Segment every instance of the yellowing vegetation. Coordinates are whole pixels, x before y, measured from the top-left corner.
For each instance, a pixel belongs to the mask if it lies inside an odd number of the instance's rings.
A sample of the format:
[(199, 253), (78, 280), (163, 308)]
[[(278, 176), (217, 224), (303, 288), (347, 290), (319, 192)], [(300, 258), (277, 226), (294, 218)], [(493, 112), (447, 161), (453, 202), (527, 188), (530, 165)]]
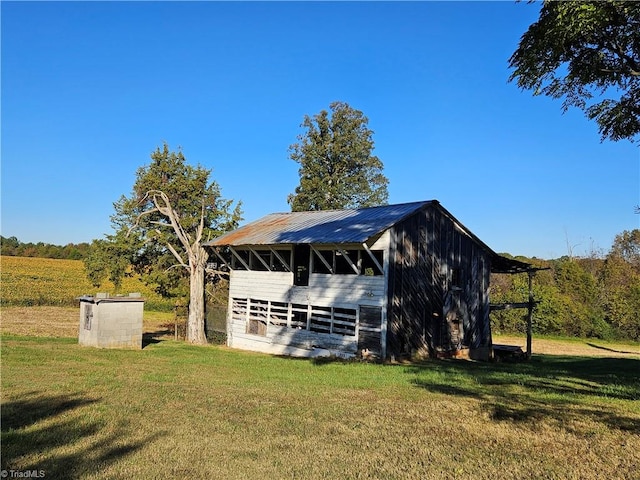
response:
[(83, 261), (77, 260), (67, 260), (27, 257), (1, 256), (0, 261), (0, 298), (3, 306), (33, 306), (37, 305), (58, 306), (72, 306), (77, 304), (76, 298), (85, 294), (94, 294), (98, 292), (107, 292), (113, 294), (121, 293), (140, 292), (152, 306), (170, 308), (172, 301), (164, 300), (151, 289), (145, 285), (136, 277), (125, 278), (118, 292), (110, 281), (105, 281), (101, 287), (97, 288), (90, 283), (85, 274)]

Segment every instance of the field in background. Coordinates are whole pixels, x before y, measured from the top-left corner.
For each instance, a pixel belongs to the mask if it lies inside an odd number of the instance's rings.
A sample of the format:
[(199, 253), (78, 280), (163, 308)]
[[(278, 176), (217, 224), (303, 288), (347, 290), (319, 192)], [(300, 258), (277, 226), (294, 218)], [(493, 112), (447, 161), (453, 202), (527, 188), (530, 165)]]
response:
[(84, 263), (79, 260), (66, 260), (24, 257), (2, 256), (0, 260), (0, 289), (2, 306), (73, 306), (78, 304), (76, 298), (85, 294), (94, 294), (98, 292), (107, 292), (113, 294), (139, 292), (146, 298), (145, 307), (149, 310), (161, 310), (170, 311), (173, 307), (174, 302), (163, 299), (136, 277), (128, 277), (124, 279), (119, 292), (112, 283), (106, 280), (100, 288), (94, 287), (88, 280), (84, 271)]

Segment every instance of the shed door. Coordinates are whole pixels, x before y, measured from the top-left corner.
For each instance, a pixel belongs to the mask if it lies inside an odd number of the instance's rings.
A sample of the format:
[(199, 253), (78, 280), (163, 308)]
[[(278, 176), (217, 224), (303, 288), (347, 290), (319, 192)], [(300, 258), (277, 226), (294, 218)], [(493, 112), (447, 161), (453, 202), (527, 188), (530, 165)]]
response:
[(446, 294), (443, 309), (443, 336), (441, 344), (446, 350), (458, 350), (462, 347), (463, 329), (462, 321), (463, 317), (460, 306), (460, 289), (452, 289)]
[(85, 331), (86, 330), (91, 330), (91, 325), (93, 316), (92, 305), (91, 303), (86, 303), (85, 301), (84, 306), (84, 322), (83, 322)]

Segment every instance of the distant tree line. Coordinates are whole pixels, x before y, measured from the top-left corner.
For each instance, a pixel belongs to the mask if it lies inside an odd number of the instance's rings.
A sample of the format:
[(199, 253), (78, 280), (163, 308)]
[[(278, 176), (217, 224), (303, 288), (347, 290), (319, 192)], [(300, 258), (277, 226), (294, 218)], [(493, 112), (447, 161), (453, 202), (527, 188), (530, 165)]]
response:
[[(518, 259), (549, 270), (537, 271), (533, 283), (534, 299), (539, 302), (534, 310), (533, 323), (533, 333), (564, 335), (576, 337), (592, 337), (606, 339), (627, 339), (640, 341), (640, 229), (630, 231), (625, 231), (617, 236), (609, 253), (605, 255), (593, 254), (587, 257), (578, 258), (567, 256), (552, 260), (529, 259), (524, 257)], [(491, 303), (527, 302), (528, 298), (528, 279), (526, 274), (511, 275), (497, 274), (492, 276), (491, 289)], [(526, 326), (525, 318), (526, 310), (497, 310), (491, 314), (493, 330), (500, 333), (525, 332)]]
[(2, 255), (11, 256), (36, 257), (43, 258), (81, 260), (87, 256), (90, 250), (90, 244), (86, 243), (74, 244), (70, 243), (63, 246), (40, 242), (36, 243), (23, 243), (14, 236), (7, 238), (0, 235), (0, 251)]

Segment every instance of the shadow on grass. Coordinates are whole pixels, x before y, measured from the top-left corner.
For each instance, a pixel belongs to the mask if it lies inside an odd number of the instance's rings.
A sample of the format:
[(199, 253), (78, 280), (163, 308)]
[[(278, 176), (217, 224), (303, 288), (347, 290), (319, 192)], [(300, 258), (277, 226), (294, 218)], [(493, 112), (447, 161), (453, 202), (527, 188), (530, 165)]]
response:
[(21, 399), (3, 403), (1, 411), (2, 458), (1, 470), (30, 471), (41, 471), (49, 478), (60, 478), (73, 479), (85, 477), (132, 453), (159, 436), (157, 434), (136, 442), (127, 441), (125, 433), (119, 429), (110, 426), (108, 430), (101, 423), (81, 414), (82, 407), (97, 406), (101, 399), (83, 397), (75, 395), (48, 395), (37, 392), (30, 392)]
[(638, 355), (640, 355), (640, 350), (634, 351), (632, 351), (618, 350), (603, 346), (592, 343), (587, 342), (586, 344), (591, 347), (594, 348), (611, 352), (623, 354)]
[[(335, 363), (342, 364), (346, 364), (361, 363), (364, 361), (361, 359), (356, 357), (346, 358), (335, 356), (317, 356), (319, 357), (305, 358), (301, 358), (304, 360), (309, 361), (315, 366), (321, 366)], [(374, 363), (373, 361), (368, 363)]]
[[(424, 364), (405, 367), (407, 372), (415, 376), (412, 382), (418, 387), (443, 394), (480, 399), (482, 410), (495, 420), (533, 423), (543, 420), (553, 420), (569, 429), (572, 421), (587, 417), (608, 427), (640, 434), (640, 418), (625, 414), (623, 402), (640, 400), (640, 360), (620, 358), (566, 357), (541, 355), (533, 357), (530, 362), (505, 364), (467, 362), (461, 361), (431, 361)], [(619, 401), (623, 408), (611, 408), (595, 399)]]
[(163, 335), (163, 332), (156, 331), (158, 332), (151, 332), (143, 333), (142, 340), (142, 347), (143, 349), (149, 345), (157, 344), (162, 342), (162, 339), (156, 337)]
[[(172, 340), (185, 341), (184, 332), (179, 334), (176, 339), (175, 330), (165, 329), (163, 330), (155, 330), (157, 331), (143, 333), (142, 344), (143, 350), (146, 346), (157, 344), (169, 339)], [(226, 345), (226, 332), (207, 331), (206, 334), (208, 344), (215, 345)]]

